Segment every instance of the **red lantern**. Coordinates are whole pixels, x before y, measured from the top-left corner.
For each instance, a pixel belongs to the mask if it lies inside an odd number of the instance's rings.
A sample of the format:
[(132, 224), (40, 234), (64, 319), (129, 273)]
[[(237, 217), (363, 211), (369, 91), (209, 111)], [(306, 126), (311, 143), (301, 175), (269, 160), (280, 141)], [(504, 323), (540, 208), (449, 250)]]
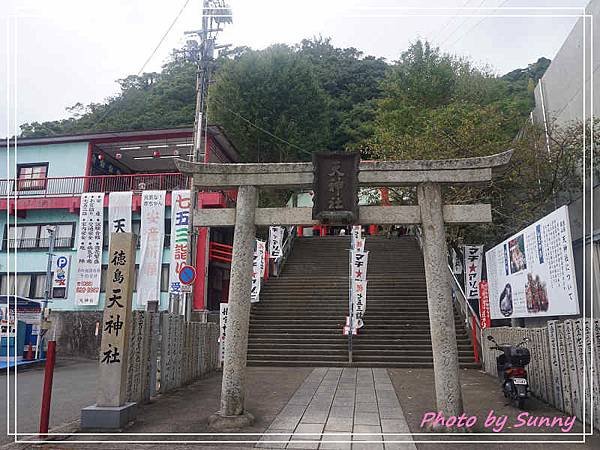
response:
[(154, 151), (153, 152), (153, 157), (158, 158), (160, 157), (160, 152), (156, 150)]
[(98, 160), (101, 161), (104, 159), (104, 155), (102, 154), (98, 154), (97, 157)]
[(120, 153), (116, 153), (115, 156), (116, 159), (119, 160), (122, 158), (122, 154)]

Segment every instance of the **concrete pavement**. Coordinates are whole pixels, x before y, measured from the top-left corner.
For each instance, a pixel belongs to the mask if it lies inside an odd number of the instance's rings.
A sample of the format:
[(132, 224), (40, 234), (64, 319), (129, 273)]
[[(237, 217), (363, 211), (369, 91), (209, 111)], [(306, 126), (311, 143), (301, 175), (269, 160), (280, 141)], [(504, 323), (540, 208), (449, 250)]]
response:
[[(371, 435), (354, 435), (353, 449), (372, 448), (400, 448), (424, 450), (445, 448), (493, 450), (503, 448), (531, 449), (535, 448), (564, 449), (566, 445), (555, 441), (568, 441), (567, 448), (600, 448), (599, 436), (588, 436), (582, 444), (582, 425), (578, 421), (570, 434), (546, 427), (514, 428), (516, 417), (524, 411), (506, 405), (497, 380), (477, 370), (461, 370), (461, 380), (466, 414), (478, 416), (478, 424), (471, 430), (475, 433), (486, 432), (481, 424), (490, 410), (507, 417), (507, 425), (502, 433), (445, 435), (430, 433), (419, 427), (423, 415), (435, 409), (433, 371), (429, 369), (373, 369), (277, 367), (249, 367), (247, 371), (247, 409), (257, 418), (255, 423), (236, 434), (224, 435), (208, 434), (207, 419), (219, 406), (221, 375), (217, 373), (166, 395), (157, 396), (151, 403), (140, 406), (138, 420), (122, 433), (89, 435), (74, 434), (65, 442), (50, 444), (53, 448), (132, 448), (149, 449), (157, 446), (153, 441), (165, 442), (172, 449), (188, 448), (192, 445), (205, 449), (229, 448), (248, 449), (273, 444), (274, 439), (265, 435), (267, 431), (282, 430), (283, 442), (275, 447), (304, 448), (350, 448), (348, 444), (332, 442), (345, 440), (332, 436), (320, 437), (322, 433), (375, 433)], [(526, 409), (528, 413), (538, 416), (566, 416), (560, 412), (532, 398)], [(389, 436), (379, 437), (378, 433), (411, 433), (417, 444), (403, 443), (399, 435), (391, 436), (396, 442), (387, 441)], [(295, 433), (317, 433), (318, 439), (308, 439)], [(150, 436), (126, 433), (159, 433)], [(499, 441), (522, 441), (502, 445)]]
[[(355, 368), (316, 368), (310, 375), (271, 424), (257, 446), (263, 448), (340, 449), (383, 449), (381, 433), (408, 433), (409, 429), (390, 379), (385, 369)], [(385, 444), (386, 449), (417, 449), (413, 444), (390, 443)], [(393, 440), (410, 440), (410, 436), (396, 436)], [(392, 441), (392, 436), (386, 436), (386, 440)]]
[[(60, 359), (60, 354), (54, 372), (50, 428), (56, 427), (79, 418), (81, 408), (95, 402), (98, 362), (84, 359)], [(17, 433), (34, 433), (38, 431), (42, 389), (44, 376), (44, 366), (33, 368), (23, 369), (17, 368)], [(14, 368), (9, 375), (5, 369), (0, 374), (0, 445), (14, 441), (14, 436), (7, 436), (7, 404), (10, 409), (10, 432), (15, 432), (14, 411), (14, 391), (15, 381)], [(7, 396), (7, 383), (10, 387), (10, 405)]]

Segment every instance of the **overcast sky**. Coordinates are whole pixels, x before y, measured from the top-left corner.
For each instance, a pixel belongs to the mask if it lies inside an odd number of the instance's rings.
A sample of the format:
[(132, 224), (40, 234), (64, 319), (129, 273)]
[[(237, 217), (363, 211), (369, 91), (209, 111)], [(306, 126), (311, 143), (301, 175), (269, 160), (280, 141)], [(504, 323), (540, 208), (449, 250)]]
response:
[[(498, 75), (526, 65), (544, 56), (552, 59), (575, 24), (577, 17), (550, 17), (550, 15), (578, 15), (588, 0), (435, 0), (423, 1), (393, 0), (229, 0), (235, 20), (221, 35), (220, 42), (262, 48), (276, 42), (295, 43), (303, 38), (317, 35), (330, 36), (336, 46), (353, 46), (369, 54), (395, 60), (411, 41), (421, 38), (432, 40), (444, 50), (468, 57), (480, 65), (489, 65)], [(12, 135), (16, 123), (53, 120), (68, 117), (65, 108), (76, 103), (100, 102), (119, 91), (115, 80), (138, 72), (186, 0), (7, 0), (3, 0), (0, 15), (0, 61), (7, 63), (0, 65), (0, 136)], [(158, 71), (172, 49), (185, 43), (184, 31), (200, 28), (202, 0), (191, 0), (161, 46), (144, 71)], [(510, 7), (556, 8), (543, 10), (505, 9)], [(430, 9), (419, 9), (425, 2)], [(472, 17), (453, 17), (456, 13)], [(534, 17), (515, 17), (516, 13)], [(492, 17), (473, 17), (487, 14)]]

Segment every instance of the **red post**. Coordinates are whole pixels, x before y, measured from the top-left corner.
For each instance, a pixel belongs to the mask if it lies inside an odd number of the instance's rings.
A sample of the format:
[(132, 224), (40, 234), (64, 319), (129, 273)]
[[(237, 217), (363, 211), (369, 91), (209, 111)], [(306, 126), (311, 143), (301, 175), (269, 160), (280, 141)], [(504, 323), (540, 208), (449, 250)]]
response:
[(26, 359), (29, 360), (33, 360), (33, 352), (32, 345), (30, 342), (28, 345), (28, 350), (26, 354)]
[(377, 235), (378, 233), (378, 226), (373, 224), (372, 224), (370, 225), (369, 226), (369, 235)]
[(196, 269), (197, 275), (194, 283), (193, 306), (193, 310), (197, 311), (207, 309), (207, 299), (204, 297), (207, 290), (206, 282), (208, 266), (209, 238), (209, 229), (206, 227), (199, 227), (196, 244)]
[(472, 336), (471, 336), (473, 347), (474, 357), (475, 363), (479, 364), (480, 360), (478, 345), (477, 328), (477, 326), (475, 316), (471, 316), (471, 326)]
[(303, 235), (303, 227), (302, 225), (298, 225), (297, 228), (297, 235), (298, 237), (302, 237)]
[(40, 438), (43, 434), (47, 435), (49, 426), (49, 419), (51, 404), (51, 400), (53, 377), (55, 363), (56, 341), (48, 341), (48, 346), (46, 356), (43, 391), (42, 397), (40, 417), (40, 424), (39, 428)]

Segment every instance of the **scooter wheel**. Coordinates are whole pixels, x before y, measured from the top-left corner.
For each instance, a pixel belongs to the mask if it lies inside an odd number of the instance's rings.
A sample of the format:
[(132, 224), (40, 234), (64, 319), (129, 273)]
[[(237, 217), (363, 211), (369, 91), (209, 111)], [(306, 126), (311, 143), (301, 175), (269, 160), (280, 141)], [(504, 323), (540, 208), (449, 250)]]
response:
[(522, 409), (521, 410), (525, 409), (525, 403), (526, 399), (524, 398), (519, 398), (518, 400), (517, 398), (517, 403), (518, 409)]

